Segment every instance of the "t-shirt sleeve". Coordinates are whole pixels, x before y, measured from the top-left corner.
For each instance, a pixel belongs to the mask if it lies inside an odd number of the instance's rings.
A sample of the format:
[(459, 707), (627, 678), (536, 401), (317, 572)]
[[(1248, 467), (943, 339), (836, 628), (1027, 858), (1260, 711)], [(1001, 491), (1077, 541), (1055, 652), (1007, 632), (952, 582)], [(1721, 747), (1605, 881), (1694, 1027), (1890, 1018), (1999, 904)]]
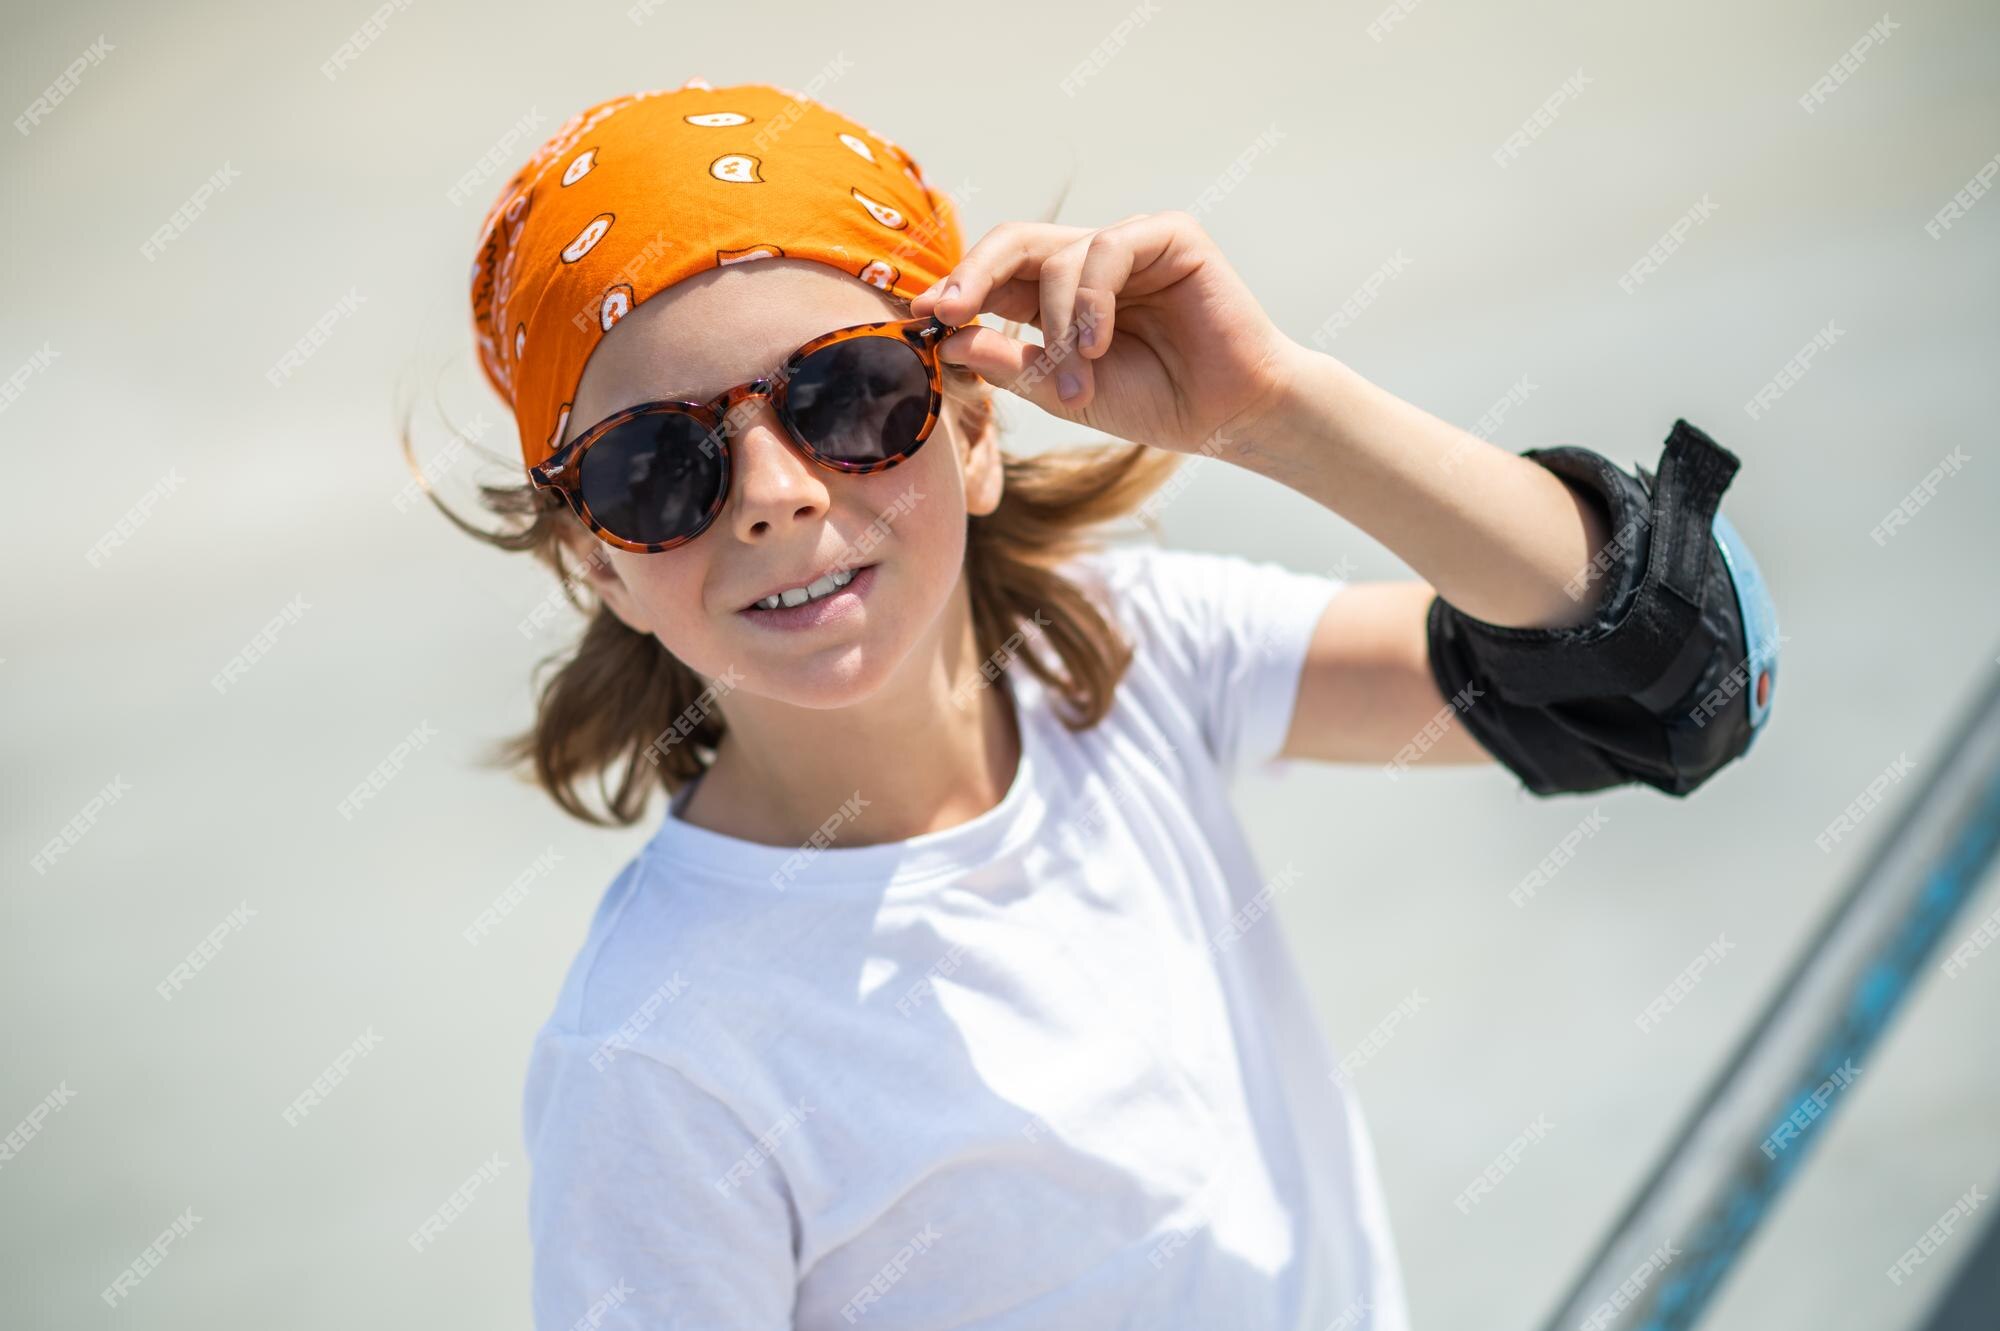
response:
[(1150, 652), (1164, 679), (1189, 709), (1220, 771), (1231, 778), (1253, 767), (1277, 764), (1292, 719), (1308, 646), (1323, 611), (1347, 580), (1327, 574), (1296, 571), (1276, 562), (1233, 555), (1140, 545), (1112, 546), (1093, 554), (1094, 563), (1107, 574), (1115, 612), (1142, 637), (1137, 650)]
[(780, 1167), (734, 1111), (679, 1071), (630, 1047), (545, 1030), (533, 1054), (526, 1107), (534, 1320), (537, 1331), (565, 1331), (577, 1327), (776, 1331), (791, 1327), (796, 1285), (791, 1202)]

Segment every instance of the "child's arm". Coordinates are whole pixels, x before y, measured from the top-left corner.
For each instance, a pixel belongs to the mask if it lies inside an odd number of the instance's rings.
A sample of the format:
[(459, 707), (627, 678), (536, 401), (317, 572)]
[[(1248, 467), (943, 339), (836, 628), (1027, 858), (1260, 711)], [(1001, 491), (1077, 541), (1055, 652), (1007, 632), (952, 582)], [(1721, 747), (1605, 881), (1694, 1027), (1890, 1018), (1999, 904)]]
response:
[(1321, 502), (1384, 541), (1430, 582), (1382, 583), (1352, 589), (1325, 610), (1308, 648), (1283, 757), (1408, 763), (1499, 758), (1537, 795), (1583, 792), (1635, 781), (1684, 796), (1747, 750), (1764, 718), (1781, 635), (1752, 556), (1715, 508), (1739, 461), (1695, 427), (1677, 420), (1655, 474), (1632, 475), (1592, 451), (1572, 446), (1510, 454), (1402, 402), (1332, 359), (1296, 347), (1272, 378), (1281, 387), (1224, 426), (1236, 460)]
[(1328, 603), (1308, 650), (1283, 757), (1333, 762), (1395, 762), (1401, 754), (1429, 764), (1490, 763), (1492, 755), (1454, 716), (1430, 668), (1427, 621), (1436, 595), (1491, 623), (1535, 629), (1586, 622), (1604, 597), (1603, 580), (1585, 582), (1581, 596), (1568, 593), (1611, 534), (1603, 507), (1536, 463), (1470, 434), (1377, 387), (1337, 359), (1300, 347), (1288, 390), (1261, 418), (1223, 426), (1223, 457), (1295, 489), (1347, 519), (1397, 554), (1425, 580), (1355, 584)]
[[(1490, 753), (1539, 794), (1578, 792), (1637, 781), (1683, 795), (1748, 748), (1766, 714), (1780, 636), (1753, 559), (1716, 510), (1739, 460), (1683, 420), (1675, 423), (1656, 479), (1631, 475), (1587, 448), (1536, 449), (1517, 457), (1380, 390), (1336, 359), (1302, 348), (1278, 329), (1191, 213), (1139, 214), (1102, 229), (1010, 222), (996, 226), (910, 308), (960, 327), (942, 342), (940, 354), (1062, 418), (1174, 452), (1215, 453), (1278, 480), (1343, 515), (1402, 557), (1424, 581), (1351, 588), (1330, 605), (1308, 652), (1284, 756), (1347, 761), (1478, 760)], [(1038, 347), (970, 321), (983, 312), (1032, 321), (1044, 340)]]
[[(1603, 506), (1534, 461), (1487, 442), (1389, 393), (1330, 356), (1293, 344), (1294, 368), (1280, 380), (1284, 393), (1257, 417), (1223, 425), (1221, 457), (1283, 483), (1344, 517), (1398, 555), (1434, 592), (1465, 612), (1492, 624), (1529, 628), (1558, 628), (1588, 621), (1602, 596), (1602, 581), (1591, 581), (1581, 596), (1571, 592), (1611, 535)], [(1398, 615), (1428, 603), (1408, 592), (1376, 598), (1375, 610)]]

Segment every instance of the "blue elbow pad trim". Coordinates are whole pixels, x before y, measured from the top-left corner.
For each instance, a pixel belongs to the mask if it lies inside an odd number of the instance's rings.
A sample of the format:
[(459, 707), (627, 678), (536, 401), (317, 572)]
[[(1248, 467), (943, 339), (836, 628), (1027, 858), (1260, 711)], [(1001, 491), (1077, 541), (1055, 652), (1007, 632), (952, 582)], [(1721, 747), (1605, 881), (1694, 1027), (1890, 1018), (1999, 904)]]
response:
[(1714, 536), (1725, 560), (1736, 593), (1741, 621), (1746, 635), (1749, 685), (1744, 689), (1752, 742), (1768, 717), (1777, 675), (1778, 650), (1782, 637), (1778, 627), (1775, 607), (1759, 568), (1748, 547), (1726, 516), (1718, 511), (1714, 523)]
[(1719, 512), (1720, 498), (1740, 465), (1737, 458), (1683, 419), (1675, 421), (1656, 475), (1639, 468), (1636, 477), (1589, 450), (1572, 447), (1527, 450), (1524, 454), (1596, 499), (1608, 517), (1611, 541), (1583, 577), (1601, 604), (1589, 622), (1555, 629), (1526, 629), (1485, 623), (1436, 598), (1427, 623), (1432, 670), (1443, 696), (1453, 698), (1470, 686), (1462, 721), (1487, 750), (1538, 795), (1588, 791), (1637, 782), (1684, 796), (1747, 750), (1769, 716), (1780, 636), (1768, 588), (1740, 535)]

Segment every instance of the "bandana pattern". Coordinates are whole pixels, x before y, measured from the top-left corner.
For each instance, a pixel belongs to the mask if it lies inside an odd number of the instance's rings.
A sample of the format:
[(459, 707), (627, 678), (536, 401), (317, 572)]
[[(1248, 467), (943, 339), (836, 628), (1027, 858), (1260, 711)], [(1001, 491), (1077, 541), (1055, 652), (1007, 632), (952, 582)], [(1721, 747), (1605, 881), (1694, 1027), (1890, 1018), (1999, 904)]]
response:
[(576, 113), (513, 175), (483, 218), (470, 280), (475, 342), (483, 372), (516, 415), (524, 467), (539, 464), (560, 445), (583, 368), (598, 342), (618, 320), (652, 295), (691, 274), (774, 256), (823, 262), (899, 297), (912, 298), (946, 275), (962, 255), (962, 237), (949, 195), (931, 190), (914, 160), (901, 146), (797, 92), (758, 83), (715, 88), (696, 77), (679, 88), (619, 96)]

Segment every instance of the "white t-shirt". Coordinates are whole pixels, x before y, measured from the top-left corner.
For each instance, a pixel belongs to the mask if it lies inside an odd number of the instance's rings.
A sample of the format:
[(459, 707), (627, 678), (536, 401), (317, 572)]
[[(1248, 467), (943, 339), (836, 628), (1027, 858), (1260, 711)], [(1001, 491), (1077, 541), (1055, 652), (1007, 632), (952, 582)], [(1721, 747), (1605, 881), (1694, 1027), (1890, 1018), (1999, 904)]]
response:
[(1404, 1331), (1405, 1301), (1366, 1128), (1344, 1088), (1270, 906), (1312, 869), (1260, 872), (1225, 793), (1230, 775), (1278, 760), (1311, 630), (1341, 581), (1240, 557), (1125, 544), (1088, 552), (1069, 565), (1135, 641), (1135, 658), (1106, 720), (1078, 735), (1061, 725), (1048, 690), (1019, 665), (999, 675), (1020, 715), (1024, 750), (1003, 802), (965, 824), (894, 843), (802, 850), (746, 842), (681, 821), (675, 799), (655, 836), (609, 886), (532, 1056), (525, 1097), (536, 1327), (634, 1327), (742, 1331), (1142, 1328), (1317, 1331)]

